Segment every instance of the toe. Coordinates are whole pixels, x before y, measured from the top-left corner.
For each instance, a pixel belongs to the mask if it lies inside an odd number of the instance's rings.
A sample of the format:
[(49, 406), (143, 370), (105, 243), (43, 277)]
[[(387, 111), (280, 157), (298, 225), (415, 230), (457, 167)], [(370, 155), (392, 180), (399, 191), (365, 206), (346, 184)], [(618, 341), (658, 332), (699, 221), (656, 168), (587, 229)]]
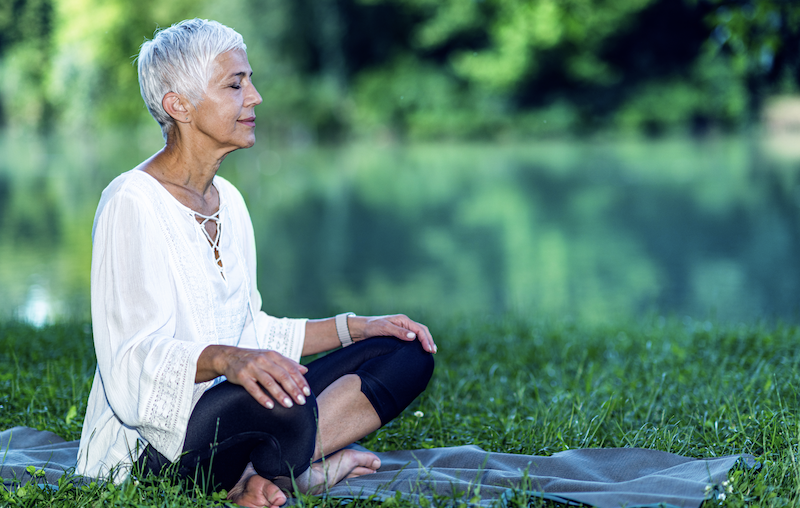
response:
[(264, 486), (262, 490), (263, 495), (271, 506), (281, 506), (286, 503), (287, 499), (286, 495), (282, 492), (280, 488), (273, 483), (268, 481)]
[(353, 478), (359, 476), (376, 473), (376, 470), (366, 467), (362, 467), (360, 466), (355, 468), (348, 474), (347, 478)]

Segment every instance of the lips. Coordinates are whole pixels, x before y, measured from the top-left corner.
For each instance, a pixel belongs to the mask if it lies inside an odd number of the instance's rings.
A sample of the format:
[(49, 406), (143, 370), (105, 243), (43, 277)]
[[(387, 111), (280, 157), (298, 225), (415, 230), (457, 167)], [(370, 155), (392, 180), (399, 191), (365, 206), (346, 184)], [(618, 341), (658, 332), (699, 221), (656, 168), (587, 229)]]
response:
[(239, 123), (250, 126), (255, 126), (255, 116), (252, 116), (247, 118), (241, 119), (240, 118)]

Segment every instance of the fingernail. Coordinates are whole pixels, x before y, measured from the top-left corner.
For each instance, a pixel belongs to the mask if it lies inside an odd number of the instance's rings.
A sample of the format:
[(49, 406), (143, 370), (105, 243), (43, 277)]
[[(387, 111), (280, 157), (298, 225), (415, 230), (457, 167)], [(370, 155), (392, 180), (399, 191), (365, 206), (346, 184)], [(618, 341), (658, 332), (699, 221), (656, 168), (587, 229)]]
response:
[(301, 395), (299, 395), (298, 398), (298, 402), (300, 405), (304, 405), (306, 402), (306, 398)]
[(311, 393), (310, 388), (306, 387), (303, 388), (303, 394), (304, 392), (305, 396), (311, 396)]
[(412, 332), (409, 332), (406, 334), (407, 338), (412, 339), (416, 337), (416, 334)]
[(273, 409), (274, 405), (272, 401), (270, 400), (268, 400), (265, 405), (269, 409)]
[(435, 344), (433, 347), (433, 352), (436, 353), (438, 352), (438, 348)]
[(290, 398), (288, 398), (288, 397), (284, 399), (284, 406), (288, 408), (292, 407), (293, 405), (293, 404)]

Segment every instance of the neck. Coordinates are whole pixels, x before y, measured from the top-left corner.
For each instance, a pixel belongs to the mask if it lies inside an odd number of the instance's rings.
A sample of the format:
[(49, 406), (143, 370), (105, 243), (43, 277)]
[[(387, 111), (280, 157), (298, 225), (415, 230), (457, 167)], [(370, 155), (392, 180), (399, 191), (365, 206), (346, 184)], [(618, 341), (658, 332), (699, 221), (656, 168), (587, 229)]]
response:
[(180, 202), (191, 209), (206, 215), (211, 215), (219, 208), (219, 198), (213, 186), (213, 179), (221, 163), (229, 152), (218, 154), (213, 153), (200, 147), (192, 147), (180, 142), (179, 134), (169, 136), (166, 145), (158, 152), (142, 164), (140, 168), (155, 178)]

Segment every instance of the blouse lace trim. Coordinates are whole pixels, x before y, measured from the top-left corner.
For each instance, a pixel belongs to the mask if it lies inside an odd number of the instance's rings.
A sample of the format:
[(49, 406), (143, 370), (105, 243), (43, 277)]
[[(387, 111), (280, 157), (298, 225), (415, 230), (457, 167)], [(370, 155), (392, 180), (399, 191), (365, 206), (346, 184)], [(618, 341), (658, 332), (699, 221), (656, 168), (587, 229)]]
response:
[[(217, 268), (223, 278), (225, 277), (224, 272), (224, 267), (219, 248), (223, 230), (223, 223), (221, 220), (220, 215), (222, 211), (226, 206), (224, 203), (213, 215), (205, 215), (195, 211), (192, 211), (192, 213), (198, 221), (199, 224), (203, 233), (213, 250)], [(216, 227), (216, 234), (213, 239), (207, 230), (206, 226), (209, 221), (215, 222)]]

